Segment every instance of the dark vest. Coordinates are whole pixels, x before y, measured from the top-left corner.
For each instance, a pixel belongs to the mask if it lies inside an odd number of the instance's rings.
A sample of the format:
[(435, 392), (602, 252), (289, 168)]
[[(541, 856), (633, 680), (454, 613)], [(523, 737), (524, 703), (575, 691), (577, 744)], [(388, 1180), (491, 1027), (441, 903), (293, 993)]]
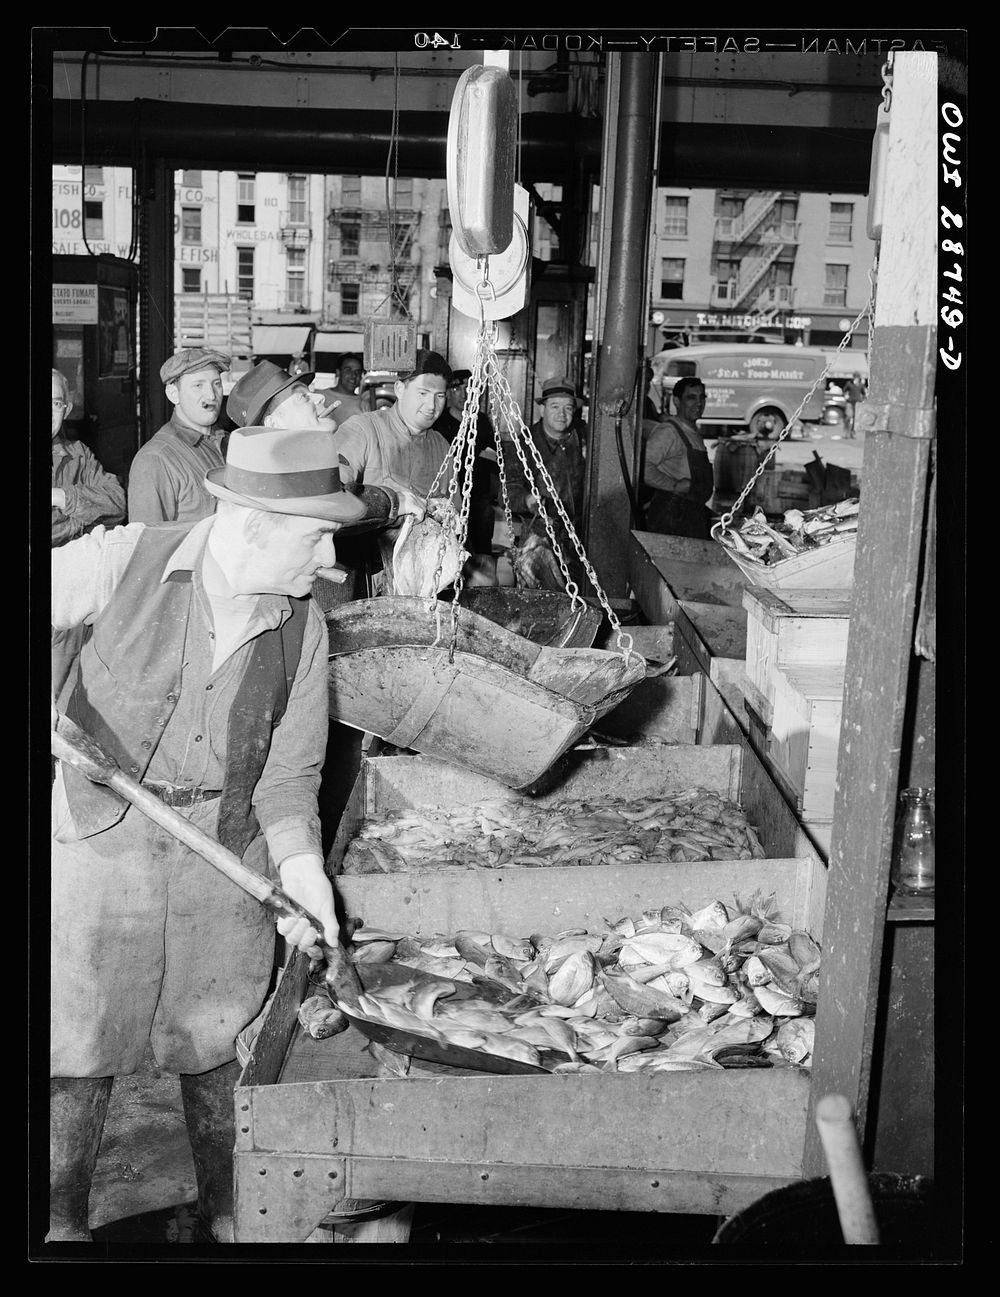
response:
[[(173, 523), (146, 528), (110, 601), (94, 623), (92, 637), (78, 658), (75, 682), (65, 712), (110, 753), (124, 772), (140, 782), (178, 699), (193, 590), (190, 571), (178, 571), (162, 582), (162, 570), (193, 524)], [(272, 731), (283, 715), (299, 662), (308, 609), (308, 598), (289, 598), (293, 614), (276, 630), (265, 631), (252, 641), (250, 658), (228, 718), (226, 767), (217, 833), (222, 844), (240, 857), (260, 830), (250, 799), (268, 756)], [(104, 785), (94, 783), (64, 761), (63, 776), (75, 828), (82, 839), (106, 830), (121, 819), (130, 804)]]

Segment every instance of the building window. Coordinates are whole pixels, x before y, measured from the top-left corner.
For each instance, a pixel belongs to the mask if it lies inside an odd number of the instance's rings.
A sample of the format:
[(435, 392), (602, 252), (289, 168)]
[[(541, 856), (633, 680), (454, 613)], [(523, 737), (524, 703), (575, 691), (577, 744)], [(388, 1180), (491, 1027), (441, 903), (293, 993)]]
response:
[(740, 260), (736, 258), (717, 257), (713, 259), (713, 277), (720, 282), (738, 279), (740, 271)]
[(286, 299), (288, 307), (302, 307), (305, 303), (305, 249), (289, 247), (286, 252)]
[(413, 178), (397, 178), (395, 182), (394, 194), (397, 207), (413, 207)]
[(103, 201), (84, 201), (84, 221), (85, 235), (87, 239), (103, 239), (104, 235), (103, 226)]
[(255, 249), (251, 247), (237, 247), (237, 291), (239, 296), (252, 301), (254, 294), (254, 257)]
[(831, 202), (827, 242), (839, 244), (850, 244), (852, 240), (853, 212), (854, 203), (841, 203)]
[(202, 170), (182, 170), (182, 185), (185, 187), (202, 188)]
[(824, 306), (841, 307), (847, 307), (847, 290), (848, 268), (847, 264), (827, 264), (825, 268), (825, 285), (823, 302)]
[(361, 227), (360, 218), (360, 213), (356, 217), (340, 221), (341, 257), (355, 257), (359, 256)]
[(356, 283), (341, 283), (341, 312), (343, 316), (355, 316), (359, 314), (359, 306), (360, 286)]
[(237, 214), (237, 223), (246, 224), (253, 224), (255, 220), (255, 173), (238, 173)]
[(104, 167), (85, 166), (83, 170), (84, 185), (93, 185), (100, 186), (104, 184)]
[(182, 268), (182, 289), (183, 293), (201, 293), (201, 270), (198, 268)]
[(200, 244), (202, 240), (202, 213), (199, 207), (182, 207), (181, 233), (182, 237), (182, 243), (189, 244)]
[(361, 176), (342, 176), (341, 205), (345, 207), (361, 206)]
[(308, 211), (307, 190), (308, 178), (304, 175), (288, 175), (288, 224), (299, 225), (307, 224), (308, 219)]
[(719, 194), (716, 197), (716, 210), (715, 214), (718, 218), (734, 220), (742, 216), (745, 203), (745, 198)]
[(687, 237), (688, 231), (688, 198), (667, 195), (665, 199), (665, 206), (663, 234), (668, 237)]
[(685, 265), (685, 258), (661, 258), (661, 275), (660, 296), (664, 299), (683, 299), (683, 285)]

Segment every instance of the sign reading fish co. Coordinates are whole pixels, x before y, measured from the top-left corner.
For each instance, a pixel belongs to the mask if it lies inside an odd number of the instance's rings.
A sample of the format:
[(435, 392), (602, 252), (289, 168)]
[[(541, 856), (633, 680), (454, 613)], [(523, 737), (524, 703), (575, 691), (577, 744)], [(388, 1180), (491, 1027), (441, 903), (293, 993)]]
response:
[(98, 293), (96, 284), (53, 284), (52, 295), (52, 324), (96, 324), (98, 320)]

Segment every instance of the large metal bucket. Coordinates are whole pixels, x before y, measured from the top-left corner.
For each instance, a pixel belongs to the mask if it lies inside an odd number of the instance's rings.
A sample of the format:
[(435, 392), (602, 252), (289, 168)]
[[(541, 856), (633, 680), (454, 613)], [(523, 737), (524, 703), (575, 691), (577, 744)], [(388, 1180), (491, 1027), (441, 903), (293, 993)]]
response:
[(627, 663), (621, 654), (586, 648), (553, 648), (532, 642), (463, 607), (458, 608), (455, 652), (451, 654), (451, 604), (437, 602), (436, 613), (426, 599), (392, 596), (349, 603), (327, 613), (330, 643), (329, 716), (354, 728), (370, 731), (388, 742), (433, 756), (485, 775), (518, 790), (533, 783), (604, 714), (619, 704), (645, 675), (646, 661), (634, 652)]
[(602, 620), (600, 612), (586, 603), (574, 610), (571, 597), (561, 592), (492, 586), (464, 588), (460, 597), (460, 605), (515, 634), (542, 645), (566, 648), (588, 648), (592, 646)]
[[(818, 1259), (842, 1253), (845, 1246), (830, 1178), (825, 1177), (791, 1184), (768, 1194), (722, 1224), (713, 1242), (767, 1252), (775, 1259)], [(876, 1173), (868, 1175), (869, 1190), (882, 1244), (894, 1248), (907, 1249), (930, 1259), (936, 1251), (933, 1181), (923, 1177)], [(856, 1248), (848, 1250), (860, 1261)]]

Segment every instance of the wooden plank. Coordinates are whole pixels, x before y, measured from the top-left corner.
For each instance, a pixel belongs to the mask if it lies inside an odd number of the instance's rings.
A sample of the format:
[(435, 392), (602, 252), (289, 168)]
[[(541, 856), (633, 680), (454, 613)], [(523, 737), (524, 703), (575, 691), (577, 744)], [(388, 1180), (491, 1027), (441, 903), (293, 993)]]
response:
[[(734, 695), (724, 696), (710, 679), (703, 690), (701, 727), (698, 742), (709, 746), (720, 744), (744, 744), (746, 739), (744, 713), (736, 708)], [(728, 659), (717, 659), (712, 661), (724, 662)]]
[(652, 1168), (635, 1169), (579, 1166), (554, 1170), (548, 1167), (491, 1164), (450, 1162), (444, 1166), (419, 1160), (360, 1158), (349, 1159), (346, 1169), (354, 1190), (367, 1196), (385, 1191), (388, 1185), (401, 1198), (425, 1202), (465, 1202), (495, 1206), (528, 1205), (551, 1208), (609, 1211), (634, 1211), (731, 1216), (751, 1205), (764, 1195), (796, 1181), (797, 1177), (676, 1172)]
[(684, 611), (713, 656), (744, 658), (746, 653), (746, 612), (741, 608), (732, 608), (680, 600), (680, 608)]
[(739, 783), (740, 749), (719, 745), (712, 748), (682, 745), (647, 749), (605, 749), (571, 753), (564, 778), (553, 790), (534, 796), (510, 789), (497, 781), (432, 758), (422, 756), (377, 758), (363, 762), (359, 777), (365, 781), (365, 813), (369, 815), (421, 805), (472, 806), (483, 801), (525, 801), (545, 805), (560, 801), (605, 797), (645, 797), (698, 786), (713, 789), (726, 796), (735, 796)]
[(652, 738), (658, 738), (671, 743), (693, 744), (697, 742), (697, 720), (693, 707), (695, 676), (663, 676), (641, 680), (625, 700), (599, 720), (593, 727), (598, 733), (639, 741)]
[[(738, 715), (742, 713), (742, 704), (743, 698), (742, 687), (745, 676), (745, 658), (719, 656), (713, 657), (710, 664), (709, 677), (732, 711)], [(735, 740), (720, 739), (719, 742), (730, 742)]]
[(502, 932), (511, 937), (572, 927), (595, 927), (656, 907), (683, 902), (693, 910), (737, 892), (742, 896), (758, 888), (775, 892), (787, 920), (801, 927), (807, 920), (807, 884), (800, 876), (811, 872), (811, 864), (798, 858), (772, 858), (749, 860), (688, 862), (646, 861), (626, 864), (504, 868), (491, 870), (424, 868), (387, 875), (339, 875), (336, 887), (349, 916), (362, 918), (367, 927), (427, 936), (470, 928)]
[(281, 972), (267, 1013), (254, 1043), (250, 1059), (238, 1078), (234, 1099), (239, 1117), (241, 1105), (248, 1101), (241, 1095), (241, 1090), (277, 1082), (290, 1038), (296, 1026), (296, 1011), (303, 998), (308, 978), (308, 958), (297, 951)]
[[(886, 428), (866, 431), (864, 493), (861, 498), (854, 582), (855, 599), (846, 668), (841, 754), (835, 800), (828, 895), (813, 1071), (815, 1096), (833, 1092), (847, 1096), (863, 1138), (867, 1118), (900, 747), (910, 664), (930, 443), (924, 435), (933, 413), (936, 366), (936, 265), (938, 144), (936, 55), (904, 52), (895, 56), (875, 323), (878, 345), (873, 354), (870, 397), (887, 411)], [(807, 1132), (806, 1174), (824, 1174), (823, 1152), (811, 1120)]]
[[(674, 1072), (650, 1076), (631, 1074), (460, 1077), (453, 1079), (360, 1080), (261, 1088), (253, 1094), (252, 1129), (254, 1147), (267, 1153), (337, 1151), (336, 1155), (479, 1165), (484, 1171), (501, 1164), (564, 1168), (571, 1174), (579, 1166), (718, 1174), (796, 1177), (800, 1172), (809, 1077), (798, 1069), (775, 1068), (765, 1071)], [(352, 1172), (345, 1197), (397, 1197), (394, 1189), (356, 1183)]]

